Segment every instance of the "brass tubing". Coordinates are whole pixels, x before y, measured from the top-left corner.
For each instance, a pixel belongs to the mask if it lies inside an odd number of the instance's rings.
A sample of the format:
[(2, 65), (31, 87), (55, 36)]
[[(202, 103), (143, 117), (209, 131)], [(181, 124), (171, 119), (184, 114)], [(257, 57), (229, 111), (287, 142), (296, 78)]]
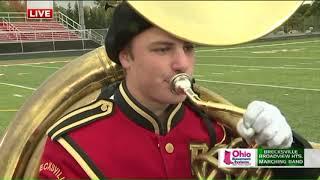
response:
[(189, 75), (185, 73), (181, 73), (176, 75), (171, 79), (171, 89), (174, 93), (178, 94), (182, 93), (186, 94), (189, 99), (196, 105), (205, 109), (211, 109), (223, 111), (232, 113), (240, 115), (244, 114), (246, 110), (238, 107), (225, 104), (217, 103), (209, 101), (205, 101), (201, 100), (197, 94), (193, 92), (193, 91), (191, 87), (192, 77)]
[(202, 101), (199, 97), (199, 100), (192, 96), (189, 96), (186, 92), (186, 94), (191, 101), (198, 106), (203, 107), (207, 109), (210, 109), (219, 110), (236, 114), (242, 115), (244, 114), (246, 110), (235, 106), (226, 105), (226, 104), (217, 103), (209, 101)]

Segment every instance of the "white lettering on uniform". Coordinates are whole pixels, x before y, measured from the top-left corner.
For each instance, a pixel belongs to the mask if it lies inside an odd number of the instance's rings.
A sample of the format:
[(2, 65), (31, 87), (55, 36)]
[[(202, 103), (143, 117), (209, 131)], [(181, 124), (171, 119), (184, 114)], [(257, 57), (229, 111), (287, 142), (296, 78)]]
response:
[(58, 166), (51, 162), (48, 162), (41, 164), (39, 170), (39, 172), (44, 171), (48, 171), (52, 173), (57, 179), (62, 180), (66, 178), (64, 176), (60, 176), (62, 175), (62, 171), (61, 170)]

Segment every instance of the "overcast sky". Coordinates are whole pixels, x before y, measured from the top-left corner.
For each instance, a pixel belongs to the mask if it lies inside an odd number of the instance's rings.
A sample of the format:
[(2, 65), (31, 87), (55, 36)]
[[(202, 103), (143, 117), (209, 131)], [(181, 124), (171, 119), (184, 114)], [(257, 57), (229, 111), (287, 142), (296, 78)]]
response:
[[(66, 8), (67, 8), (68, 3), (70, 2), (72, 8), (74, 7), (74, 3), (77, 1), (66, 1), (62, 0), (64, 1), (59, 0), (55, 0), (55, 2), (58, 6), (62, 6)], [(94, 1), (90, 0), (92, 1), (83, 1), (84, 6), (92, 6), (94, 5)]]

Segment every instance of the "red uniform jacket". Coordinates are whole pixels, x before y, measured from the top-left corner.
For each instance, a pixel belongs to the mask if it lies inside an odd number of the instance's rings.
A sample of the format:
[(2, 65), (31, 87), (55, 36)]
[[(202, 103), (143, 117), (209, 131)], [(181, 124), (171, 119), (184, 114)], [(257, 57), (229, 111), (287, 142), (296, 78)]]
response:
[[(115, 91), (112, 97), (108, 99), (99, 98), (97, 101), (84, 107), (78, 109), (68, 114), (61, 119), (48, 130), (49, 137), (46, 143), (39, 170), (39, 178), (71, 179), (78, 178), (92, 178), (96, 179), (113, 178), (192, 178), (191, 163), (191, 154), (196, 146), (202, 148), (206, 149), (210, 141), (207, 128), (203, 122), (202, 118), (196, 113), (185, 103), (171, 105), (169, 111), (171, 112), (165, 123), (161, 121), (151, 112), (136, 101), (129, 93), (123, 82)], [(215, 132), (216, 143), (220, 143), (224, 141), (226, 137), (226, 132), (223, 126), (213, 121), (212, 126)]]

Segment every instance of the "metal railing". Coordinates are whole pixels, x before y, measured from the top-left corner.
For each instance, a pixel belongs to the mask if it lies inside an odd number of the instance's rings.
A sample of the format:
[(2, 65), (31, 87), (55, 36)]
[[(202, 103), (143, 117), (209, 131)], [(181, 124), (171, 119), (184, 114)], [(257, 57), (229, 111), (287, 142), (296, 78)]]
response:
[(101, 45), (104, 45), (104, 36), (100, 34), (94, 30), (90, 29), (88, 29), (85, 34), (86, 34), (86, 38), (92, 40)]
[(26, 13), (27, 12), (0, 12), (0, 16), (1, 18), (5, 18), (8, 22), (41, 22), (45, 21), (47, 22), (54, 21), (54, 19), (28, 19)]
[[(40, 30), (42, 31), (12, 31), (13, 34), (13, 32), (16, 34), (15, 38), (10, 38), (6, 41), (2, 41), (5, 42), (9, 42), (26, 41), (34, 41), (45, 40), (49, 41), (74, 40), (79, 40), (84, 39), (79, 35), (83, 32), (87, 31), (89, 30), (54, 30), (56, 31), (48, 30)], [(1, 32), (0, 30), (0, 35), (5, 34), (10, 34), (10, 32)]]
[(8, 22), (14, 22), (18, 21), (21, 22), (21, 21), (25, 22), (27, 21), (26, 18), (26, 13), (24, 12), (0, 12), (0, 16), (1, 18), (5, 18)]
[[(56, 21), (62, 23), (64, 26), (69, 28), (70, 29), (77, 30), (81, 30), (81, 25), (70, 18), (64, 14), (60, 12), (57, 12), (55, 15), (55, 17)], [(103, 45), (104, 41), (104, 37), (100, 34), (91, 29), (87, 29), (89, 30), (81, 31), (82, 32), (80, 35), (80, 36), (85, 39), (89, 39), (94, 41), (99, 44)]]
[(9, 22), (5, 18), (1, 17), (2, 25), (3, 26), (5, 27), (7, 31), (18, 31), (20, 30)]
[(81, 29), (81, 25), (73, 20), (73, 19), (70, 18), (64, 14), (60, 12), (56, 12), (54, 15), (54, 19), (58, 22), (62, 23), (64, 26), (70, 29), (76, 30), (80, 30)]
[(2, 17), (1, 19), (2, 23), (1, 21), (3, 28), (4, 26), (6, 31), (2, 32), (0, 30), (0, 33), (5, 34), (8, 39), (11, 40), (11, 39), (17, 41), (19, 41), (21, 44), (21, 34), (18, 28), (13, 25), (4, 18)]

